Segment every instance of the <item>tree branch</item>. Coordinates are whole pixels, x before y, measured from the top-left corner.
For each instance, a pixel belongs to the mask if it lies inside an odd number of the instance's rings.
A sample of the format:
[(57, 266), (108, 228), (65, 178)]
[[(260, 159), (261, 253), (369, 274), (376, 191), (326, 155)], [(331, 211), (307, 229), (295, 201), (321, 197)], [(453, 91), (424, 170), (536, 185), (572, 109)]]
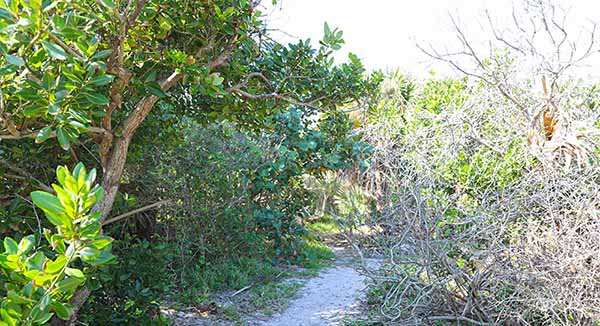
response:
[(113, 223), (134, 215), (154, 208), (157, 207), (168, 204), (172, 202), (171, 200), (161, 200), (161, 201), (148, 205), (120, 215), (103, 222), (103, 226)]
[(22, 179), (20, 180), (29, 179), (35, 181), (42, 189), (46, 191), (51, 193), (55, 193), (54, 189), (49, 186), (26, 171), (18, 167), (3, 159), (0, 159), (0, 164), (5, 166), (8, 169), (19, 175), (13, 176), (17, 179)]
[[(28, 138), (32, 138), (33, 139), (37, 137), (38, 133), (39, 132), (33, 132), (23, 133), (19, 133), (7, 135), (0, 135), (0, 141), (3, 140), (16, 140)], [(89, 127), (86, 131), (90, 133), (97, 134), (102, 134), (107, 133), (107, 130), (97, 127)], [(52, 132), (48, 138), (52, 138), (56, 137), (56, 132)]]

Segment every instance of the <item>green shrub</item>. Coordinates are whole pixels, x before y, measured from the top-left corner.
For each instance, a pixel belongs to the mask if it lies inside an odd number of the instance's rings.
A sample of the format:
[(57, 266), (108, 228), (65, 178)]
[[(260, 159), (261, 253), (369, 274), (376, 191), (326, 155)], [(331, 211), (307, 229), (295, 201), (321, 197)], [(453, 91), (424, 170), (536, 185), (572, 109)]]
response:
[(118, 263), (101, 269), (96, 276), (102, 282), (103, 286), (95, 290), (80, 312), (80, 321), (90, 325), (168, 325), (167, 319), (160, 314), (160, 307), (164, 294), (174, 287), (171, 283), (173, 272), (169, 269), (177, 250), (171, 245), (159, 242), (153, 242), (126, 237), (125, 239), (114, 241), (113, 250), (120, 258)]
[(103, 188), (93, 185), (96, 177), (96, 171), (92, 170), (88, 173), (81, 162), (74, 169), (72, 173), (65, 167), (59, 167), (56, 172), (59, 185), (53, 184), (56, 195), (40, 191), (31, 192), (31, 199), (43, 212), (56, 231), (45, 229), (43, 233), (48, 244), (42, 248), (41, 240), (34, 235), (23, 236), (18, 242), (8, 236), (3, 239), (5, 253), (0, 255), (0, 277), (4, 285), (0, 292), (1, 299), (0, 310), (0, 325), (6, 326), (21, 325), (44, 325), (55, 315), (63, 319), (70, 318), (72, 308), (68, 301), (78, 288), (88, 281), (89, 285), (93, 284), (93, 280), (88, 280), (90, 268), (105, 265), (115, 261), (115, 257), (110, 253), (112, 238), (101, 234), (101, 226), (98, 213), (89, 213), (93, 206), (103, 196)]

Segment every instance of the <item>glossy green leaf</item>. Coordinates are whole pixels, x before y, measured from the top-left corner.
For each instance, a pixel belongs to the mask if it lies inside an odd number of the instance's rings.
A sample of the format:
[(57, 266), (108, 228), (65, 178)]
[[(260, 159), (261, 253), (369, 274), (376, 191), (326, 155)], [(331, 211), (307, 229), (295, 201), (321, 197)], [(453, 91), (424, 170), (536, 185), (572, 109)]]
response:
[(45, 263), (46, 263), (47, 259), (45, 255), (40, 251), (39, 251), (29, 258), (27, 262), (27, 266), (29, 270), (34, 270), (43, 271)]
[(102, 253), (98, 256), (90, 260), (86, 261), (88, 263), (95, 266), (110, 264), (115, 263), (117, 259), (116, 258), (115, 256), (110, 253), (106, 251), (102, 251)]
[(44, 267), (44, 271), (47, 273), (51, 274), (55, 274), (62, 270), (67, 262), (67, 258), (65, 256), (61, 255), (54, 260), (55, 261), (49, 260), (47, 261)]
[(18, 246), (17, 242), (13, 239), (9, 237), (5, 237), (4, 240), (3, 245), (4, 243), (5, 252), (9, 254), (16, 254), (18, 251)]
[(30, 105), (24, 108), (23, 111), (23, 115), (28, 118), (30, 118), (39, 117), (43, 115), (47, 112), (47, 108), (41, 105), (33, 104), (35, 105)]
[(91, 80), (90, 81), (91, 84), (98, 86), (103, 86), (109, 84), (114, 80), (114, 76), (110, 75), (103, 75), (95, 77)]
[(57, 60), (65, 60), (67, 59), (67, 55), (64, 49), (62, 48), (58, 45), (49, 41), (45, 40), (41, 40), (42, 46), (51, 57)]
[(80, 278), (74, 277), (68, 277), (61, 281), (57, 284), (57, 288), (61, 291), (65, 293), (69, 293), (75, 290), (79, 285), (84, 284), (82, 283), (86, 280)]
[(9, 64), (19, 67), (23, 66), (25, 63), (23, 59), (21, 57), (13, 55), (6, 55), (6, 59)]
[(37, 302), (35, 300), (28, 298), (19, 294), (14, 291), (11, 290), (7, 292), (7, 297), (12, 300), (13, 303), (22, 304), (26, 304), (33, 303)]
[(155, 82), (148, 82), (146, 85), (146, 87), (147, 91), (154, 95), (158, 97), (164, 97), (168, 95), (164, 92), (159, 84)]
[(97, 93), (89, 94), (91, 93), (85, 93), (84, 95), (87, 100), (91, 103), (97, 105), (108, 105), (109, 103), (109, 98), (104, 95)]
[(107, 58), (112, 53), (112, 49), (108, 49), (106, 50), (100, 51), (93, 55), (92, 58), (93, 60), (97, 60)]
[(40, 129), (40, 130), (36, 136), (35, 141), (37, 143), (41, 143), (47, 140), (52, 134), (52, 127), (48, 126), (47, 126), (41, 129)]
[(78, 278), (85, 278), (85, 276), (81, 270), (74, 268), (66, 268), (65, 271), (66, 275)]
[(60, 111), (60, 110), (59, 106), (54, 103), (50, 103), (47, 110), (48, 114), (55, 115), (57, 115)]
[(18, 245), (18, 249), (17, 254), (26, 254), (32, 249), (35, 244), (35, 236), (33, 235), (28, 235), (30, 236), (23, 237), (19, 243)]
[(56, 196), (50, 194), (45, 192), (40, 191), (36, 191), (31, 193), (31, 197), (35, 205), (42, 209), (51, 223), (58, 226), (63, 225), (69, 225), (70, 223), (68, 218), (64, 214), (64, 208)]
[(80, 257), (85, 261), (91, 260), (97, 257), (101, 252), (97, 249), (93, 247), (89, 247), (89, 246), (80, 250), (79, 253)]
[(71, 313), (70, 309), (67, 308), (67, 306), (57, 301), (53, 301), (50, 305), (51, 308), (56, 314), (60, 319), (67, 320), (69, 317)]
[(56, 129), (56, 133), (58, 141), (60, 145), (64, 150), (68, 150), (70, 147), (70, 141), (69, 137), (65, 131), (64, 130), (64, 129), (59, 127), (59, 128)]
[(56, 171), (57, 179), (62, 186), (65, 186), (66, 183), (65, 182), (67, 176), (71, 174), (70, 173), (68, 169), (64, 166), (59, 166)]

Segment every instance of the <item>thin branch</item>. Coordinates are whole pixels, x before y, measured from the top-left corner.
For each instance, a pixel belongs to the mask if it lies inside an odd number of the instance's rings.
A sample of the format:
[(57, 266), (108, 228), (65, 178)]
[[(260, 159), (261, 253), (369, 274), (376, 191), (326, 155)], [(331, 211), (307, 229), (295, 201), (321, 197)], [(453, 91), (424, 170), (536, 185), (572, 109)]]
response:
[[(7, 135), (0, 135), (0, 140), (16, 140), (28, 138), (32, 138), (33, 139), (37, 137), (38, 133), (39, 132), (33, 132), (23, 133), (19, 133)], [(86, 131), (93, 134), (102, 134), (107, 133), (107, 130), (97, 127), (89, 127)], [(56, 132), (53, 131), (48, 138), (52, 138), (56, 137)]]
[(55, 193), (54, 189), (53, 189), (40, 180), (35, 177), (23, 169), (14, 165), (7, 161), (3, 159), (0, 159), (0, 164), (4, 166), (8, 169), (19, 175), (14, 176), (17, 179), (29, 179), (34, 181), (44, 190), (51, 193)]
[(296, 106), (305, 107), (321, 111), (324, 111), (325, 109), (316, 105), (312, 104), (312, 102), (301, 102), (286, 96), (281, 95), (277, 93), (252, 94), (237, 87), (233, 87), (226, 89), (230, 92), (235, 93), (245, 99), (256, 100), (271, 99), (275, 99), (283, 101)]
[(63, 48), (72, 55), (78, 59), (83, 61), (85, 59), (83, 55), (78, 49), (72, 47), (67, 44), (62, 39), (50, 32), (48, 34), (50, 38), (56, 42), (60, 46)]
[(154, 208), (157, 207), (171, 203), (171, 200), (161, 200), (161, 201), (148, 205), (120, 215), (103, 222), (103, 226), (113, 223), (134, 215)]

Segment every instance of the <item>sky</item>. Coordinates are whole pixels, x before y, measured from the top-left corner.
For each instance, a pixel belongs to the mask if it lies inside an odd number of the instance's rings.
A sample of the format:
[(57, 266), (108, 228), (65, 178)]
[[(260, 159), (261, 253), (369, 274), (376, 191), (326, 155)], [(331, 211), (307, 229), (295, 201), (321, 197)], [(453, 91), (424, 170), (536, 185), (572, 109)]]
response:
[[(490, 35), (485, 32), (482, 24), (486, 23), (484, 10), (488, 9), (500, 25), (509, 23), (512, 11), (512, 0), (326, 0), (281, 0), (276, 6), (266, 5), (264, 11), (273, 37), (282, 42), (286, 42), (309, 38), (315, 42), (322, 38), (324, 21), (332, 27), (338, 27), (344, 31), (345, 47), (335, 55), (339, 62), (347, 57), (347, 53), (351, 52), (358, 55), (368, 69), (393, 69), (398, 68), (416, 77), (424, 77), (432, 70), (441, 73), (450, 74), (454, 72), (447, 65), (429, 58), (416, 48), (416, 43), (426, 46), (431, 44), (437, 47), (443, 47), (454, 42), (455, 37), (451, 30), (449, 15), (453, 14), (465, 26), (470, 38), (483, 43)], [(600, 0), (555, 0), (563, 9), (568, 10), (570, 19), (575, 22), (587, 23), (589, 20), (600, 21)], [(599, 64), (594, 67), (600, 70), (600, 57)]]

